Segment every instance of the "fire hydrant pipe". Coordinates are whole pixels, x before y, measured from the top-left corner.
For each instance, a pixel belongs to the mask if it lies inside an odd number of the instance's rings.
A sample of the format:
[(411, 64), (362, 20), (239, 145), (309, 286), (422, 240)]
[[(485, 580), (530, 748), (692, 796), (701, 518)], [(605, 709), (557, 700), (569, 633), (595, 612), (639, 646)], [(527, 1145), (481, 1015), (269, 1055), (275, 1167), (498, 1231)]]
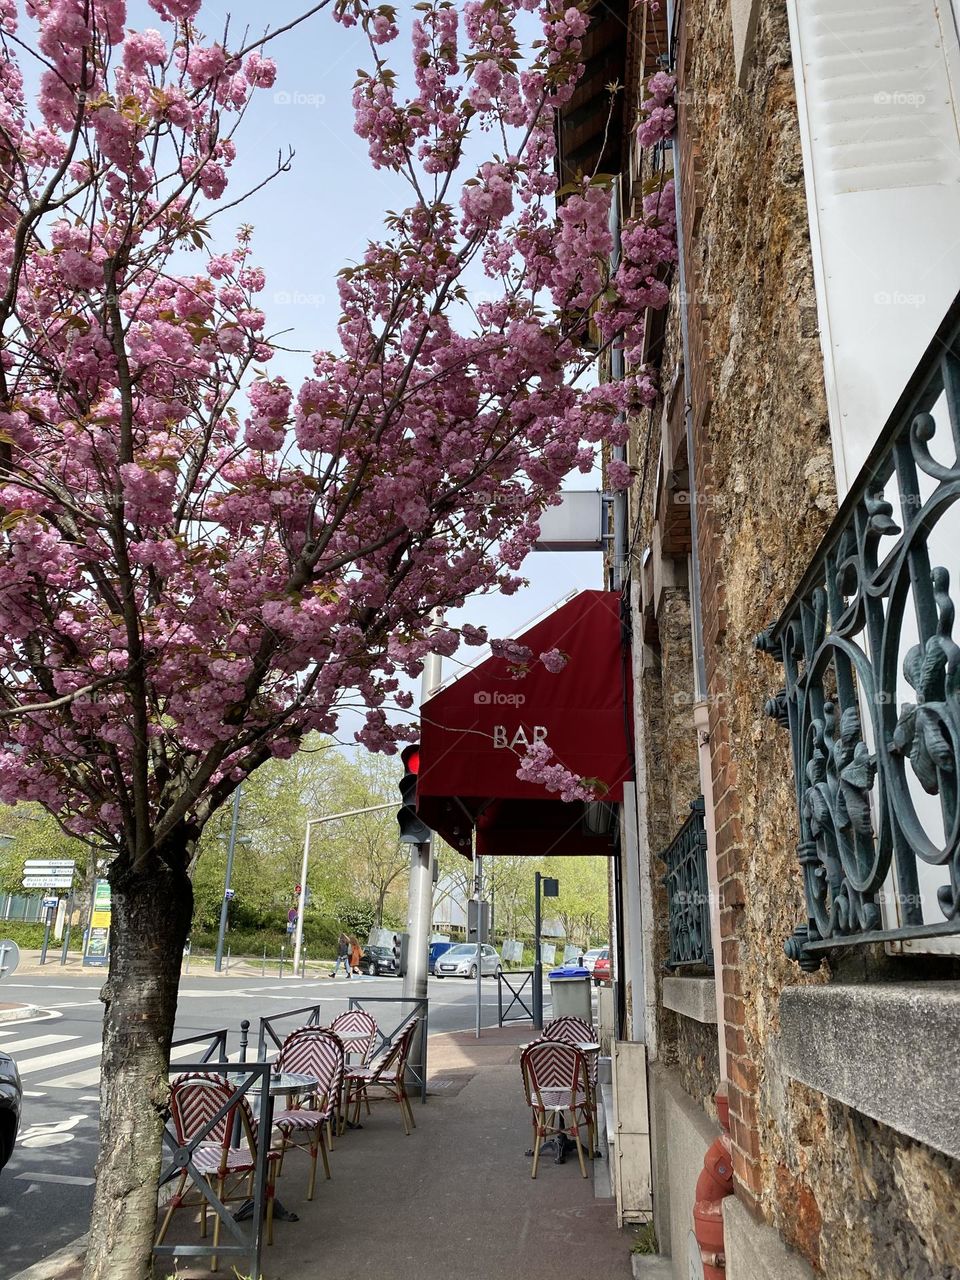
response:
[(733, 1172), (726, 1094), (718, 1093), (716, 1099), (719, 1119), (724, 1132), (709, 1148), (704, 1159), (704, 1166), (698, 1178), (693, 1216), (695, 1238), (700, 1249), (703, 1266), (704, 1280), (725, 1280), (724, 1230), (722, 1212), (722, 1200), (733, 1193)]

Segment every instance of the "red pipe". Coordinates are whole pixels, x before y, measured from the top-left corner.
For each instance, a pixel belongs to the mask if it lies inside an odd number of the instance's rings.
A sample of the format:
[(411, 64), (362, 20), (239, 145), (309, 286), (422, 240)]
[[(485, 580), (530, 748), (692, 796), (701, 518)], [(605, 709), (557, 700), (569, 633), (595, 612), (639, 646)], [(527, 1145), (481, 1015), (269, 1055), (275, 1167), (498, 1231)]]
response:
[(725, 1092), (718, 1091), (715, 1097), (720, 1125), (724, 1131), (708, 1150), (704, 1159), (704, 1166), (698, 1178), (693, 1216), (695, 1236), (700, 1249), (703, 1266), (704, 1280), (725, 1280), (724, 1230), (722, 1212), (722, 1200), (733, 1192), (733, 1171), (729, 1130), (728, 1100)]

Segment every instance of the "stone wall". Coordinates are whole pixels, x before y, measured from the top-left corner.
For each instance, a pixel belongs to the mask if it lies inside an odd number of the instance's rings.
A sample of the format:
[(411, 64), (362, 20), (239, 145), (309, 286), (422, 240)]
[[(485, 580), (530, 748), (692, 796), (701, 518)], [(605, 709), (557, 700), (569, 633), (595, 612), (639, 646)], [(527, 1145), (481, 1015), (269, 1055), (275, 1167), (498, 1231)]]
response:
[[(685, 227), (689, 291), (695, 291), (697, 323), (707, 328), (694, 345), (694, 475), (720, 896), (725, 1025), (737, 1194), (744, 1206), (829, 1280), (960, 1280), (959, 1170), (955, 1162), (784, 1076), (777, 1052), (780, 992), (787, 983), (831, 981), (829, 971), (807, 980), (785, 956), (781, 944), (804, 915), (796, 846), (795, 797), (786, 735), (763, 712), (780, 679), (778, 668), (753, 650), (752, 637), (777, 616), (835, 512), (836, 504), (787, 19), (784, 0), (759, 0), (755, 45), (741, 89), (735, 79), (729, 0), (684, 0), (681, 24), (681, 151), (696, 173), (683, 189), (697, 203), (698, 217)], [(695, 747), (689, 716), (673, 715), (674, 676), (663, 648), (651, 707), (641, 708), (650, 738), (651, 847), (657, 849), (666, 819), (678, 819)], [(682, 1018), (664, 1026), (679, 1081), (703, 1105), (710, 1066), (700, 1041), (712, 1028), (689, 1029)], [(637, 424), (631, 457), (641, 475), (657, 476), (661, 433)], [(682, 360), (675, 288), (661, 364), (661, 385), (668, 388)], [(921, 959), (891, 965), (876, 957), (847, 963), (867, 966), (876, 979), (941, 972)], [(632, 516), (649, 542), (653, 505), (648, 491)], [(663, 619), (667, 633), (679, 638), (677, 616)]]

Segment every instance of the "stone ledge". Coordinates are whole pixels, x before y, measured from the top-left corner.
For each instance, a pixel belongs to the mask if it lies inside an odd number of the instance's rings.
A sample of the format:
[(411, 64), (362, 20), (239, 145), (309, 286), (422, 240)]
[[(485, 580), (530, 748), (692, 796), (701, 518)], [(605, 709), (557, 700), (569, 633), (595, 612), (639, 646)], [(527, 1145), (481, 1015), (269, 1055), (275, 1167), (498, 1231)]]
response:
[(803, 1259), (787, 1247), (779, 1235), (772, 1227), (758, 1223), (735, 1196), (728, 1196), (723, 1200), (724, 1242), (727, 1280), (814, 1280), (814, 1273)]
[(842, 984), (786, 988), (780, 995), (781, 1047), (786, 1071), (794, 1078), (896, 1130), (955, 1158), (960, 1158), (960, 1115), (956, 1103), (960, 1085), (957, 1045), (960, 1041), (960, 983), (937, 982), (900, 984)]
[(706, 1024), (717, 1024), (716, 988), (714, 977), (685, 977), (669, 976), (662, 979), (662, 1002), (664, 1006), (689, 1019)]

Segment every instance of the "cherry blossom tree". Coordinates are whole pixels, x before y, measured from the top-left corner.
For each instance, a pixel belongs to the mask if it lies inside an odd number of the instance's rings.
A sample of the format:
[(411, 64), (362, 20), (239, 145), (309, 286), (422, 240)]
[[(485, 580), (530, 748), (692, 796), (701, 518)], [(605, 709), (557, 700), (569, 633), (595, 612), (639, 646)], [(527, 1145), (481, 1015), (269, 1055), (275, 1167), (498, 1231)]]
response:
[[(411, 736), (402, 677), (417, 674), (426, 655), (485, 640), (482, 627), (451, 628), (444, 614), (483, 590), (515, 591), (541, 515), (572, 468), (590, 469), (598, 441), (623, 442), (626, 415), (653, 394), (643, 370), (621, 383), (595, 386), (589, 368), (613, 342), (638, 350), (642, 310), (663, 296), (662, 269), (673, 253), (672, 201), (658, 193), (624, 234), (620, 265), (610, 274), (609, 189), (585, 175), (555, 208), (554, 115), (574, 90), (587, 18), (579, 6), (548, 0), (430, 0), (412, 10), (410, 92), (387, 59), (399, 32), (394, 8), (340, 0), (333, 16), (367, 32), (370, 64), (355, 86), (356, 129), (374, 164), (407, 180), (410, 205), (385, 219), (383, 237), (340, 274), (339, 348), (317, 353), (299, 386), (267, 372), (273, 348), (258, 297), (264, 286), (249, 226), (211, 248), (237, 198), (225, 194), (242, 116), (252, 94), (274, 83), (266, 36), (204, 34), (199, 0), (149, 0), (158, 29), (127, 31), (124, 0), (0, 0), (0, 327), (4, 339), (0, 375), (0, 803), (40, 802), (68, 833), (109, 850), (115, 919), (105, 1001), (100, 1160), (85, 1280), (140, 1280), (150, 1269), (166, 1085), (182, 949), (192, 914), (190, 871), (203, 827), (244, 778), (270, 758), (290, 756), (308, 732), (333, 733), (348, 699), (367, 708), (358, 739), (380, 752)], [(464, 150), (472, 133), (490, 144), (487, 160), (468, 165)], [(467, 282), (483, 271), (486, 299), (473, 302)], [(541, 30), (533, 47), (518, 32), (535, 22)]]

